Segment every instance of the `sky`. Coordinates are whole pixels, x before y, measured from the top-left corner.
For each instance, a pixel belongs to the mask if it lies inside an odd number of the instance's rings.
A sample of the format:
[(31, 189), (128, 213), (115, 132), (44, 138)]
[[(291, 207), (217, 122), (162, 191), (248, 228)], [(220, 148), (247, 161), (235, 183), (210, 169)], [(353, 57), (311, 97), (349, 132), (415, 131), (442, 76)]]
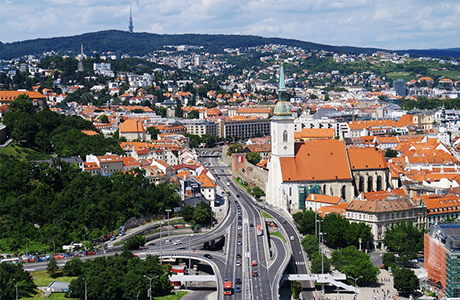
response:
[[(132, 0), (134, 31), (162, 34), (201, 33), (202, 34), (236, 34), (286, 38), (331, 45), (344, 46), (373, 47), (391, 50), (413, 49), (460, 48), (460, 0), (265, 0)], [(74, 35), (112, 29), (127, 30), (129, 19), (129, 0), (0, 0), (0, 41), (4, 43), (32, 39)]]

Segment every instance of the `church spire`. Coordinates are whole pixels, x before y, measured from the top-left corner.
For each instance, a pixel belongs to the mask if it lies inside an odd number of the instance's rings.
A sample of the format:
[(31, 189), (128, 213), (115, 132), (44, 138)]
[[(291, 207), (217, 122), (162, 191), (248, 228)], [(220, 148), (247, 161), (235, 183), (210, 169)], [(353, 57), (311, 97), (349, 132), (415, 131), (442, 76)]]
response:
[(281, 92), (285, 92), (286, 90), (285, 91), (285, 86), (284, 69), (283, 64), (281, 64), (280, 74), (279, 83), (279, 93)]
[(133, 33), (133, 29), (134, 25), (133, 27), (132, 13), (131, 4), (131, 0), (130, 2), (130, 12), (129, 27), (129, 33), (131, 34)]

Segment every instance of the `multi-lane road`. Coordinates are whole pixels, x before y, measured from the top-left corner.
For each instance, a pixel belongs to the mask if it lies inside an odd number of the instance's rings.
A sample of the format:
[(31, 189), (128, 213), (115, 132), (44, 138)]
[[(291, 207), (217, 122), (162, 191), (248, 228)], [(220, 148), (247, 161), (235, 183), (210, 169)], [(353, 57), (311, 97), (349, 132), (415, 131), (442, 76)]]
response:
[[(185, 254), (189, 253), (192, 259), (207, 260), (202, 258), (204, 254), (213, 252), (189, 252), (189, 248), (194, 249), (201, 248), (203, 244), (212, 240), (216, 241), (225, 237), (223, 252), (214, 253), (211, 260), (221, 287), (226, 280), (232, 281), (235, 292), (231, 299), (275, 300), (279, 298), (279, 281), (288, 262), (292, 260), (298, 273), (308, 274), (307, 267), (297, 231), (289, 216), (277, 209), (257, 204), (252, 197), (244, 192), (237, 184), (233, 182), (230, 168), (223, 165), (218, 157), (208, 157), (204, 163), (211, 168), (216, 176), (218, 185), (226, 191), (226, 197), (228, 212), (224, 219), (212, 230), (204, 234), (185, 235), (172, 237), (172, 241), (167, 241), (166, 231), (161, 240), (152, 241), (149, 251), (157, 254), (161, 251), (163, 255), (167, 253)], [(286, 240), (284, 241), (277, 237), (267, 238), (266, 226), (260, 211), (265, 211), (275, 219)], [(257, 224), (262, 224), (263, 235), (257, 235)], [(314, 297), (311, 293), (304, 292), (304, 299), (313, 299)], [(312, 287), (310, 282), (303, 282), (303, 288)], [(141, 251), (136, 253), (141, 257), (149, 252)], [(222, 299), (221, 288), (218, 299)], [(34, 264), (35, 268), (39, 268), (39, 264)], [(242, 291), (237, 293), (237, 287)], [(180, 244), (173, 244), (179, 240)]]

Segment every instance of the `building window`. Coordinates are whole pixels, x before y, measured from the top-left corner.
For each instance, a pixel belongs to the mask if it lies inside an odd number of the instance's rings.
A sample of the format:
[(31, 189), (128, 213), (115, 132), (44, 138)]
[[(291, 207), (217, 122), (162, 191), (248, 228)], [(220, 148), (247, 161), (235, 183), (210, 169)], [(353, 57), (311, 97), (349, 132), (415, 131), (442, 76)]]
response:
[(283, 142), (288, 142), (288, 135), (286, 129), (283, 133)]

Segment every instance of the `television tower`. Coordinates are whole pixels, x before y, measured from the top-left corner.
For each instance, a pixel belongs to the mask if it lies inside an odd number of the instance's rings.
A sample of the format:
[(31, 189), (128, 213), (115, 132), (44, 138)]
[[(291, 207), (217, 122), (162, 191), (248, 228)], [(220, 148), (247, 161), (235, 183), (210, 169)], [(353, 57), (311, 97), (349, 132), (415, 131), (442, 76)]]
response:
[(130, 12), (129, 27), (129, 33), (132, 34), (133, 32), (133, 26), (134, 28), (133, 24), (132, 15), (131, 4), (131, 0), (130, 2)]

